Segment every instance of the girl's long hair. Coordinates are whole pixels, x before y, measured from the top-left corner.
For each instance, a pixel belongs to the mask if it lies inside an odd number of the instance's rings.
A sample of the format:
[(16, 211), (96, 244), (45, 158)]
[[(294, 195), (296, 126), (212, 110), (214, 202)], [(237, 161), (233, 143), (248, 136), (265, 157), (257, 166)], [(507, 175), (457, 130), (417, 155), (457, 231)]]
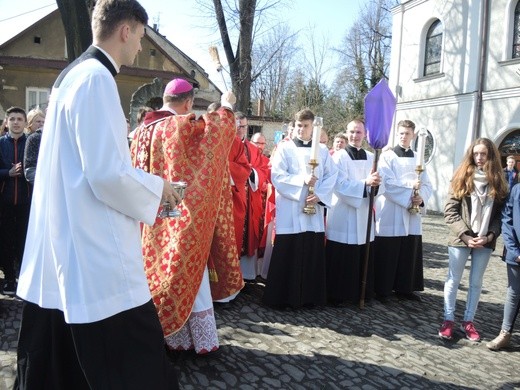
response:
[(488, 194), (493, 198), (501, 201), (507, 197), (508, 191), (508, 185), (505, 180), (500, 159), (500, 154), (497, 148), (491, 140), (487, 138), (478, 138), (470, 145), (465, 154), (462, 161), (454, 173), (451, 183), (452, 188), (455, 198), (460, 199), (472, 193), (474, 189), (473, 177), (477, 167), (474, 161), (473, 150), (476, 145), (484, 145), (488, 151), (487, 160), (483, 168), (488, 182)]

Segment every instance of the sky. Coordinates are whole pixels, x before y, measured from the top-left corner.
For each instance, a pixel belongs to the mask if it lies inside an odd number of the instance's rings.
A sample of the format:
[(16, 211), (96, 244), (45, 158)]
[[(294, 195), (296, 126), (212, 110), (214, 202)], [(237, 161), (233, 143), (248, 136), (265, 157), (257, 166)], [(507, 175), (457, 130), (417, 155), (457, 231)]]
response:
[[(140, 0), (149, 15), (149, 25), (157, 24), (160, 33), (187, 55), (205, 69), (211, 79), (221, 90), (225, 90), (222, 79), (222, 75), (217, 72), (208, 51), (209, 46), (216, 45), (219, 50), (220, 59), (226, 69), (225, 55), (219, 42), (220, 38), (219, 32), (209, 27), (213, 24), (213, 19), (208, 19), (200, 9), (194, 5), (195, 0)], [(266, 23), (276, 20), (281, 23), (289, 23), (293, 31), (301, 31), (302, 40), (304, 31), (313, 27), (318, 40), (327, 37), (330, 47), (340, 47), (342, 39), (356, 18), (360, 9), (370, 0), (283, 0), (285, 5), (277, 7), (276, 12), (268, 14), (271, 19), (266, 19)], [(16, 2), (15, 8), (13, 0), (0, 0), (0, 44), (22, 31), (36, 21), (57, 8), (55, 0), (24, 0)], [(192, 3), (191, 7), (185, 6)], [(165, 4), (169, 5), (166, 9)]]

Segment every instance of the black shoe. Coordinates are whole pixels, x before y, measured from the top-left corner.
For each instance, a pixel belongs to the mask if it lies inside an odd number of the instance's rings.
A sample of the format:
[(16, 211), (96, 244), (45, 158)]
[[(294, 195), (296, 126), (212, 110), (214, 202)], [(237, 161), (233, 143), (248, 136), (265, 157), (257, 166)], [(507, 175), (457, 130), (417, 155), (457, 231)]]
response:
[(180, 359), (184, 360), (197, 356), (196, 352), (192, 349), (188, 350), (179, 350), (171, 349), (167, 346), (165, 346), (166, 354), (169, 359), (175, 361)]
[(213, 302), (213, 305), (215, 309), (230, 310), (232, 306), (231, 302)]
[(266, 279), (261, 276), (257, 276), (256, 281), (257, 285), (258, 283), (266, 285), (265, 284), (267, 283), (267, 279)]
[(3, 286), (3, 290), (2, 288), (3, 295), (10, 296), (14, 296), (16, 293), (17, 287), (17, 283), (14, 281), (6, 281), (4, 285)]
[(387, 295), (380, 295), (376, 294), (375, 299), (384, 304), (389, 302), (389, 296)]
[(343, 300), (337, 299), (329, 299), (327, 303), (327, 305), (328, 305), (332, 307), (345, 307), (347, 306), (347, 302)]
[(412, 292), (410, 293), (396, 293), (400, 300), (401, 299), (413, 301), (420, 302), (422, 301), (421, 297), (417, 294)]
[(222, 354), (221, 349), (222, 348), (218, 348), (218, 349), (204, 353), (200, 353), (195, 356), (208, 359), (210, 359), (218, 357)]

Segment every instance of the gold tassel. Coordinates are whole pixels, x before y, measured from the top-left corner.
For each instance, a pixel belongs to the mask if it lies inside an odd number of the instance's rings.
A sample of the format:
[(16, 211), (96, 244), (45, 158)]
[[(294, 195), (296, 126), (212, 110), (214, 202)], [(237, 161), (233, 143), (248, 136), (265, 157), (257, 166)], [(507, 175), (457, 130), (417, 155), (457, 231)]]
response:
[(210, 282), (218, 282), (218, 277), (217, 273), (215, 269), (209, 269), (209, 278)]

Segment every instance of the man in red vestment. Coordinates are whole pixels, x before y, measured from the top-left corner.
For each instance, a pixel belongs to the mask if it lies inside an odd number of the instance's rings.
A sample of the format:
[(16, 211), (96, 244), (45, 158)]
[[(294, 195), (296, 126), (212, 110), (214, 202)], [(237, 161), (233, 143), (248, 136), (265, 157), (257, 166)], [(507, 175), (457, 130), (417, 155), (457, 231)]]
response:
[[(244, 286), (238, 263), (238, 254), (231, 250), (229, 258), (211, 256), (211, 252), (220, 250), (213, 240), (218, 227), (227, 227), (227, 231), (233, 231), (232, 220), (221, 216), (229, 210), (230, 198), (226, 192), (229, 188), (227, 155), (234, 138), (234, 115), (230, 108), (236, 98), (229, 92), (223, 95), (221, 108), (196, 120), (194, 114), (185, 115), (191, 111), (194, 96), (193, 87), (186, 80), (174, 79), (166, 87), (163, 98), (164, 105), (159, 111), (148, 113), (142, 126), (137, 130), (131, 149), (134, 165), (171, 181), (185, 181), (187, 185), (183, 202), (178, 206), (181, 216), (176, 218), (157, 218), (153, 226), (144, 226), (142, 237), (146, 272), (154, 302), (157, 307), (167, 345), (171, 349), (194, 349), (198, 353), (206, 353), (219, 348), (210, 287), (210, 274), (218, 284), (217, 291), (224, 296), (235, 294)], [(208, 271), (208, 260), (212, 263)], [(222, 199), (229, 199), (228, 203)]]
[(235, 136), (228, 156), (229, 162), (229, 171), (230, 175), (233, 204), (233, 212), (237, 250), (239, 257), (242, 251), (243, 241), (243, 235), (247, 205), (247, 191), (246, 193), (247, 180), (251, 173), (251, 167), (248, 161), (245, 151), (245, 147), (241, 139), (237, 136)]
[(254, 281), (260, 273), (258, 262), (257, 252), (260, 245), (261, 237), (261, 227), (264, 211), (264, 207), (262, 197), (262, 191), (268, 180), (269, 173), (268, 160), (256, 145), (247, 140), (248, 119), (241, 111), (235, 114), (237, 122), (237, 134), (244, 146), (244, 151), (248, 162), (251, 168), (251, 171), (246, 184), (246, 202), (245, 223), (243, 229), (243, 243), (241, 253), (241, 259), (240, 263), (244, 279)]

